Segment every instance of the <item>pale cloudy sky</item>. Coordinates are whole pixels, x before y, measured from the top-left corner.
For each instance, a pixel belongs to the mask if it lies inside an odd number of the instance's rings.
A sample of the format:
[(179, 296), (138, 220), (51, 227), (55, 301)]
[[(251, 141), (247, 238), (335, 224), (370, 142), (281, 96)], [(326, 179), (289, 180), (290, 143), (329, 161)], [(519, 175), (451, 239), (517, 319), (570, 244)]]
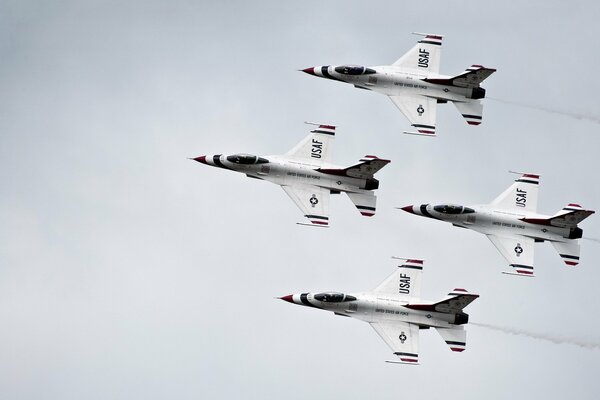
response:
[[(508, 169), (542, 174), (538, 211), (551, 214), (570, 201), (600, 209), (598, 111), (600, 55), (596, 43), (600, 5), (593, 1), (535, 1), (509, 5), (501, 2), (346, 2), (60, 1), (0, 1), (0, 368), (0, 397), (8, 399), (253, 398), (438, 398), (458, 395), (465, 399), (562, 398), (596, 399), (599, 389), (600, 351), (468, 326), (468, 351), (454, 355), (433, 330), (421, 332), (421, 366), (411, 367), (384, 364), (391, 351), (367, 324), (273, 299), (293, 292), (324, 290), (357, 291), (373, 288), (395, 268), (391, 255), (425, 258), (422, 294), (433, 301), (455, 287), (464, 287), (482, 296), (467, 309), (474, 322), (495, 324), (571, 341), (600, 343), (600, 328), (596, 316), (600, 244), (583, 240), (581, 265), (568, 270), (549, 244), (536, 245), (536, 279), (502, 276), (503, 259), (483, 236), (397, 211), (394, 207), (428, 202), (487, 203), (514, 180)], [(338, 125), (334, 161), (346, 166), (368, 153), (393, 160), (380, 174), (378, 214), (371, 219), (361, 217), (345, 196), (332, 197), (331, 229), (313, 229), (294, 225), (302, 216), (279, 187), (189, 161), (187, 157), (217, 153), (283, 154), (307, 134), (306, 120)], [(486, 99), (482, 126), (468, 127), (451, 104), (438, 110), (438, 139), (401, 135), (410, 125), (387, 98), (296, 71), (313, 65), (349, 63), (379, 65), (393, 62), (417, 41), (413, 31), (445, 34), (440, 72), (455, 75), (474, 62), (499, 69), (485, 83), (489, 96), (509, 103)], [(585, 236), (600, 238), (598, 215), (583, 222)], [(587, 116), (584, 120), (510, 104), (512, 102)]]

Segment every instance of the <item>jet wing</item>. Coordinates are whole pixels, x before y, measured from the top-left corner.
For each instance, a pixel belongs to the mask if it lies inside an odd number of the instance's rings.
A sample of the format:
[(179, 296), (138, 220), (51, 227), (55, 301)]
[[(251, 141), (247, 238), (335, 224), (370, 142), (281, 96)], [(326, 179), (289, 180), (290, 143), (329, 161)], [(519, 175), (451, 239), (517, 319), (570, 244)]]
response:
[(379, 293), (391, 294), (400, 296), (401, 300), (408, 302), (414, 301), (420, 299), (420, 287), (423, 264), (423, 260), (413, 259), (407, 259), (393, 273), (374, 289), (374, 292)]
[(328, 226), (329, 222), (329, 208), (330, 190), (315, 186), (310, 186), (281, 186), (287, 195), (291, 198), (313, 225), (322, 226)]
[(509, 236), (501, 236), (491, 234), (486, 235), (498, 250), (509, 263), (513, 270), (505, 273), (526, 276), (534, 276), (533, 261), (534, 263), (534, 247), (535, 243), (534, 239), (519, 235)]
[(420, 95), (409, 95), (395, 96), (388, 96), (392, 101), (400, 110), (410, 122), (412, 126), (416, 128), (419, 134), (430, 136), (435, 136), (436, 113), (437, 107), (437, 100), (435, 99)]
[(399, 358), (401, 363), (412, 364), (418, 364), (419, 338), (419, 329), (418, 325), (413, 324), (401, 321), (386, 322), (375, 322), (370, 324), (379, 335)]

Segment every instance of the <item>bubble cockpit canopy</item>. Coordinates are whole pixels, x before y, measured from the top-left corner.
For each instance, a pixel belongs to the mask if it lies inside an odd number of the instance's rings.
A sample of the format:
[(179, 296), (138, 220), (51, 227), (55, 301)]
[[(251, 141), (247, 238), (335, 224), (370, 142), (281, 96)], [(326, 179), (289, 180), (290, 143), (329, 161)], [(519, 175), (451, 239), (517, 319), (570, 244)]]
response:
[(319, 301), (326, 302), (341, 302), (352, 301), (356, 300), (356, 297), (344, 294), (345, 293), (331, 292), (325, 292), (323, 293), (319, 293), (314, 295), (314, 299)]
[(434, 210), (441, 213), (448, 214), (463, 214), (474, 213), (474, 210), (470, 208), (459, 205), (450, 204), (447, 204), (443, 205), (437, 205), (433, 207)]
[(370, 68), (362, 67), (364, 66), (351, 65), (348, 65), (344, 66), (339, 66), (335, 67), (335, 71), (341, 74), (348, 75), (355, 75), (372, 74), (376, 73), (376, 71)]
[(261, 164), (270, 162), (267, 159), (253, 155), (240, 153), (241, 154), (236, 154), (227, 156), (227, 160), (233, 163), (240, 164), (250, 165), (251, 164)]

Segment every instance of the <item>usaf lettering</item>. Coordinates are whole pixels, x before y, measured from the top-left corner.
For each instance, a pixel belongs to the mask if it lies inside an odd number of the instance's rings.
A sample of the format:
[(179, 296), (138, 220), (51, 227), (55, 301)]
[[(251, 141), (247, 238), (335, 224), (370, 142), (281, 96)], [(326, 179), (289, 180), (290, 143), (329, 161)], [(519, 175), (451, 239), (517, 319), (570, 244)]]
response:
[(312, 139), (312, 143), (311, 156), (313, 158), (321, 158), (322, 150), (323, 143), (315, 139)]
[(515, 201), (516, 201), (515, 205), (519, 207), (526, 207), (526, 198), (527, 192), (523, 190), (517, 188), (517, 191)]
[(402, 294), (409, 294), (410, 290), (410, 277), (404, 274), (400, 274), (399, 277), (400, 278), (399, 285), (399, 293)]
[(418, 67), (427, 68), (428, 68), (429, 56), (429, 52), (423, 49), (419, 49)]

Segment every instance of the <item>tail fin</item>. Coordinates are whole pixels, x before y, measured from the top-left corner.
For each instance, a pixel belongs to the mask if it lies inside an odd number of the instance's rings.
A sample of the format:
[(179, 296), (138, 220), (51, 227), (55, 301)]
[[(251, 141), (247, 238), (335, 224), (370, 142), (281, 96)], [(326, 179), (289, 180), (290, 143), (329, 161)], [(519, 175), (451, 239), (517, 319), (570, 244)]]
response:
[(335, 134), (335, 126), (329, 125), (318, 125), (318, 128), (312, 130), (310, 134), (301, 141), (293, 148), (285, 154), (287, 157), (304, 160), (309, 160), (311, 163), (319, 165), (330, 163), (332, 157)]
[(356, 164), (343, 169), (333, 169), (319, 168), (317, 171), (328, 174), (334, 175), (345, 176), (363, 179), (373, 178), (375, 173), (376, 173), (386, 165), (391, 162), (390, 160), (382, 159), (372, 155), (366, 155)]
[(482, 120), (482, 115), (483, 107), (482, 103), (478, 100), (473, 100), (469, 102), (453, 102), (453, 103), (466, 121), (470, 125), (479, 125)]
[(491, 205), (500, 208), (511, 210), (518, 210), (523, 211), (536, 212), (537, 207), (538, 191), (540, 176), (536, 174), (525, 173), (515, 180), (513, 184), (492, 201)]
[[(534, 224), (552, 226), (563, 228), (576, 228), (579, 223), (596, 212), (592, 210), (585, 210), (578, 204), (570, 203), (550, 218), (523, 218), (522, 221)], [(580, 237), (569, 237), (572, 239), (576, 239)]]
[(466, 290), (461, 288), (457, 288), (450, 292), (446, 298), (436, 303), (430, 304), (409, 304), (405, 306), (412, 309), (437, 312), (454, 314), (461, 313), (463, 309), (476, 299), (480, 296), (479, 295), (470, 293)]

